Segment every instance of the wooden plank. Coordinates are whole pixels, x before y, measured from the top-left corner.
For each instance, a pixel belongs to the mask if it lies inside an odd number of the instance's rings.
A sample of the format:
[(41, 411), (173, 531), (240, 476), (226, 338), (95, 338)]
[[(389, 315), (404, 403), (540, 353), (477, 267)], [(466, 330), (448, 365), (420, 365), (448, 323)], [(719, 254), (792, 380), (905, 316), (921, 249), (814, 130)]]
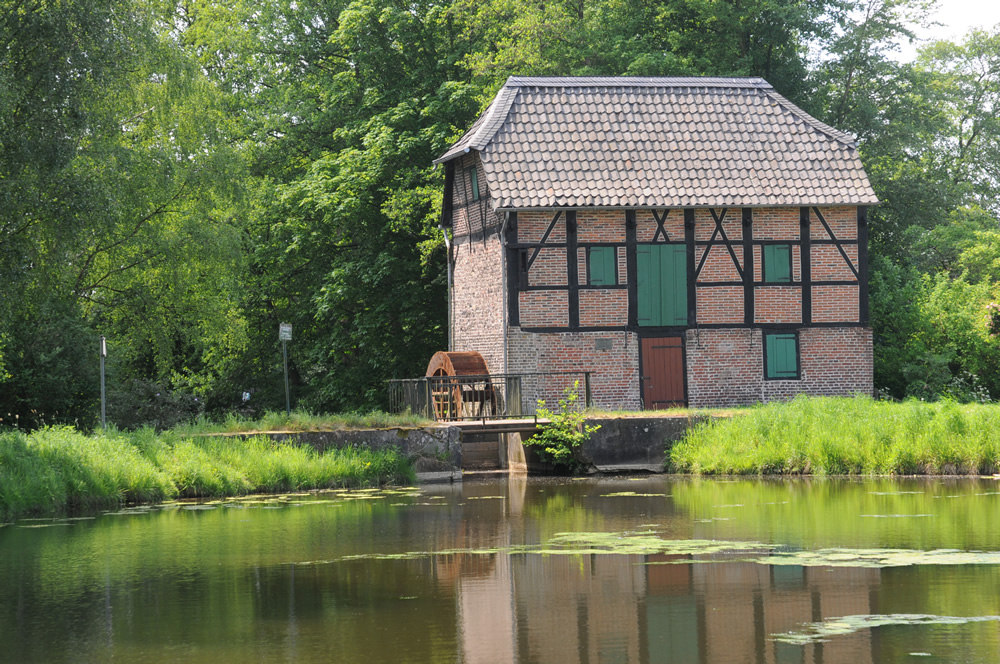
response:
[(650, 337), (641, 339), (643, 397), (645, 409), (658, 409), (676, 406), (683, 406), (685, 402), (684, 381), (683, 340), (679, 337), (655, 338)]

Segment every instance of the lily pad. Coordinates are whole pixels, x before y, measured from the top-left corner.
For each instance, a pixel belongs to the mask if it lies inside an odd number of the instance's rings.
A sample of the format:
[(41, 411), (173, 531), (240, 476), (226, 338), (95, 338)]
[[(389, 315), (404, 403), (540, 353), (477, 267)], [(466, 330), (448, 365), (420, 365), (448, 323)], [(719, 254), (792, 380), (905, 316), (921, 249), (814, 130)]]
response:
[(803, 624), (799, 630), (773, 635), (772, 640), (779, 642), (800, 645), (829, 641), (831, 637), (854, 633), (862, 630), (891, 625), (957, 625), (981, 622), (1000, 622), (1000, 615), (963, 617), (916, 614), (865, 614), (832, 618), (825, 621)]
[(623, 492), (617, 492), (605, 494), (601, 494), (601, 497), (667, 497), (667, 494), (659, 493), (639, 493), (628, 491)]

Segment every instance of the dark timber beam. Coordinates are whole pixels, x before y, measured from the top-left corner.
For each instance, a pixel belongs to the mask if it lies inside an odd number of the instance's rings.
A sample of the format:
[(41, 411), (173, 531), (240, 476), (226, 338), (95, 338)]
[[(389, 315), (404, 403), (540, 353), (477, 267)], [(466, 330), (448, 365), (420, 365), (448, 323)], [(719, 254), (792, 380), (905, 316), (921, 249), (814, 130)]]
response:
[(521, 250), (510, 247), (517, 244), (517, 211), (511, 211), (508, 216), (505, 239), (508, 246), (506, 254), (507, 268), (508, 326), (520, 326), (519, 317), (519, 294), (521, 278), (521, 273), (524, 268), (522, 264)]
[(566, 214), (566, 233), (567, 243), (566, 256), (568, 287), (568, 323), (570, 328), (579, 328), (579, 276), (576, 210), (568, 210)]
[(802, 325), (811, 325), (812, 321), (811, 316), (811, 244), (810, 221), (810, 207), (800, 207), (800, 263), (802, 288), (801, 286)]
[(754, 271), (752, 235), (752, 225), (753, 213), (752, 208), (742, 208), (743, 259), (744, 314), (744, 324), (748, 326), (753, 325), (755, 316), (754, 307)]
[[(684, 221), (687, 262), (687, 292), (688, 326), (697, 326), (696, 289), (697, 272), (695, 268), (695, 210), (691, 208), (684, 208)], [(705, 246), (706, 255), (711, 247)]]
[(637, 233), (636, 214), (635, 210), (625, 210), (626, 249), (626, 274), (628, 307), (627, 326), (634, 329), (638, 323), (637, 258)]
[(857, 230), (858, 248), (858, 258), (859, 322), (866, 327), (869, 323), (868, 247), (868, 233), (867, 206), (858, 206), (857, 211), (858, 226)]

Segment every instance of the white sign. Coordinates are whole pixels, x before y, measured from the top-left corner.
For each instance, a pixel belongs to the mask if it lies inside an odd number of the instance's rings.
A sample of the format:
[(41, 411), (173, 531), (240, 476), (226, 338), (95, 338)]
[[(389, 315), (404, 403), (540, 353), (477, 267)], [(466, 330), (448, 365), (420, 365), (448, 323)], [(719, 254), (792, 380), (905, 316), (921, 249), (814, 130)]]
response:
[(279, 340), (286, 341), (292, 340), (292, 325), (288, 323), (281, 323), (279, 326)]

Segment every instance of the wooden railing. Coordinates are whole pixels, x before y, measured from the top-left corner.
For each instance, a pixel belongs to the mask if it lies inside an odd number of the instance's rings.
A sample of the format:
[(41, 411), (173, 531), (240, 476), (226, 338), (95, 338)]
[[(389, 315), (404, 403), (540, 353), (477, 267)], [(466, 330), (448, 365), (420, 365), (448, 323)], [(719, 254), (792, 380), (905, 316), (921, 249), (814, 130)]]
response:
[(540, 399), (551, 409), (556, 409), (558, 400), (569, 390), (577, 390), (581, 398), (576, 402), (583, 408), (591, 405), (591, 372), (551, 372), (545, 373), (469, 375), (461, 376), (434, 376), (409, 379), (389, 380), (390, 411), (396, 413), (409, 411), (439, 421), (483, 420), (534, 417)]

